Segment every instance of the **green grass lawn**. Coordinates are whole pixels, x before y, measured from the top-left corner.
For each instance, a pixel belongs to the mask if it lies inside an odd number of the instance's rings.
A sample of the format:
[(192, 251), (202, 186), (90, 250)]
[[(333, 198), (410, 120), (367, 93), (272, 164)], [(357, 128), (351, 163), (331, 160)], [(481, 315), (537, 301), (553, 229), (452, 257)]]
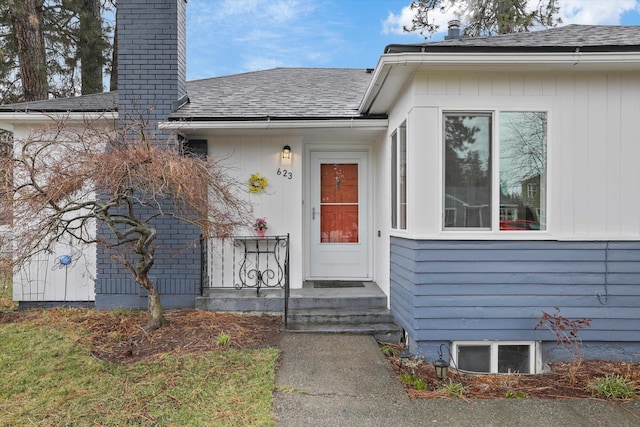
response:
[(66, 309), (53, 312), (42, 310), (26, 321), (0, 325), (0, 425), (77, 426), (120, 426), (124, 425), (147, 426), (263, 426), (276, 425), (271, 407), (278, 350), (273, 348), (254, 350), (228, 350), (176, 357), (168, 353), (153, 360), (128, 364), (115, 364), (99, 360), (91, 356), (89, 343), (90, 335), (82, 321), (83, 316), (91, 316), (92, 310)]

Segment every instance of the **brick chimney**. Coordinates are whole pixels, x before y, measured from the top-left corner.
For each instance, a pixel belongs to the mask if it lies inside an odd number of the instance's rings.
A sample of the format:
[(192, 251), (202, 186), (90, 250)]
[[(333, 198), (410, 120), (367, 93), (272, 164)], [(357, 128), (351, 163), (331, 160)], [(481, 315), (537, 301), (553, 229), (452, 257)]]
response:
[[(143, 120), (151, 125), (147, 128), (150, 137), (158, 136), (157, 142), (171, 135), (169, 131), (157, 131), (158, 122), (166, 120), (168, 115), (186, 101), (186, 0), (118, 0), (117, 11), (118, 51), (118, 115), (120, 128)], [(150, 275), (161, 295), (164, 308), (193, 308), (201, 287), (201, 247), (197, 243), (200, 237), (200, 231), (197, 227), (164, 217), (156, 220), (158, 235), (156, 242), (155, 263)], [(130, 272), (113, 259), (103, 245), (97, 245), (97, 267), (95, 307), (99, 309), (126, 308), (145, 308), (147, 304), (147, 294), (132, 278)], [(109, 236), (111, 231), (101, 221), (98, 225), (99, 233)]]
[(118, 0), (117, 11), (118, 57), (118, 108), (121, 125), (127, 122), (138, 121), (143, 118), (153, 124), (166, 119), (168, 115), (185, 102), (187, 98), (186, 87), (186, 0)]

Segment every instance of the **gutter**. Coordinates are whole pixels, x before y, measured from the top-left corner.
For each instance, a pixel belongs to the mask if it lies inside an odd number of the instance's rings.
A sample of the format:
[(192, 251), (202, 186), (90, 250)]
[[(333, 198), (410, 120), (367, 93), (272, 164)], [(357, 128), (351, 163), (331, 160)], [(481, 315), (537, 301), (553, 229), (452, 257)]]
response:
[(389, 120), (385, 118), (367, 119), (354, 118), (346, 119), (312, 120), (295, 120), (285, 119), (271, 120), (271, 118), (257, 120), (206, 120), (192, 121), (180, 120), (159, 122), (159, 129), (174, 130), (235, 129), (367, 129), (386, 130)]

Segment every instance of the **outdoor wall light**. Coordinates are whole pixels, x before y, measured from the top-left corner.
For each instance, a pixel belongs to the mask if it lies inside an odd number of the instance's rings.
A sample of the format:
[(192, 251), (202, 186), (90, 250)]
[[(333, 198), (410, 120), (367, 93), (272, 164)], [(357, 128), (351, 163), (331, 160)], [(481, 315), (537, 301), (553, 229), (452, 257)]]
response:
[(282, 150), (282, 159), (291, 159), (291, 148), (289, 145), (285, 145)]

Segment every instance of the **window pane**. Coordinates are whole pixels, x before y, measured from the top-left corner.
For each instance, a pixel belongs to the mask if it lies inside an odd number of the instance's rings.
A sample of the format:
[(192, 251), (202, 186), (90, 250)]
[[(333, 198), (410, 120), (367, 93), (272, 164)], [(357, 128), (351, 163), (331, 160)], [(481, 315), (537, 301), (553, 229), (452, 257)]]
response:
[(498, 373), (530, 373), (530, 345), (498, 345)]
[(358, 243), (358, 206), (347, 204), (345, 205), (321, 205), (321, 243)]
[(444, 117), (445, 151), (445, 194), (443, 218), (445, 227), (482, 228), (491, 228), (491, 114), (471, 114), (446, 113)]
[(397, 132), (392, 135), (391, 142), (391, 228), (397, 228), (398, 222), (397, 218), (398, 214), (398, 174), (397, 151)]
[(320, 224), (321, 232), (321, 243), (359, 243), (359, 228), (358, 175), (358, 164), (349, 164), (329, 163), (320, 165), (321, 185)]
[(502, 112), (500, 118), (500, 230), (546, 230), (546, 145), (547, 125), (546, 112)]
[(458, 368), (462, 370), (474, 372), (490, 372), (490, 359), (491, 347), (487, 345), (481, 345), (475, 346), (471, 345), (469, 346), (458, 346)]
[(399, 229), (406, 229), (407, 188), (406, 184), (407, 172), (407, 160), (406, 156), (407, 152), (406, 135), (406, 123), (403, 123), (399, 129), (399, 158), (400, 162), (399, 167), (399, 182), (400, 186), (399, 193), (400, 200), (399, 225)]

